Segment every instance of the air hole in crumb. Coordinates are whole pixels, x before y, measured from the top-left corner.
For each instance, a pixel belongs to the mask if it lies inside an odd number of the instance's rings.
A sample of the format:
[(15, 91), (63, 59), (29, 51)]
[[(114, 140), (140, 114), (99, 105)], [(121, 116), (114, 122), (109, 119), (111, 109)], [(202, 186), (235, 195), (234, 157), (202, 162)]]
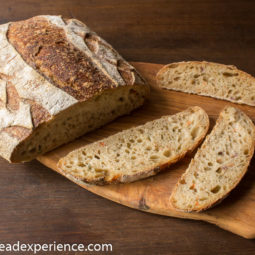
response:
[(248, 155), (249, 154), (249, 150), (247, 149), (244, 150), (244, 155)]
[(174, 81), (178, 81), (180, 78), (181, 77), (176, 77), (175, 76)]
[(222, 159), (218, 159), (215, 161), (219, 164), (222, 164), (223, 163)]
[(143, 142), (141, 141), (143, 140), (139, 138), (137, 141), (139, 143)]
[(170, 150), (165, 150), (167, 151), (164, 151), (163, 155), (166, 157), (169, 157), (171, 154)]
[(153, 160), (157, 160), (158, 158), (158, 156), (157, 155), (154, 155), (150, 156), (150, 159)]
[(223, 72), (223, 75), (227, 77), (239, 76), (238, 75), (238, 73), (237, 73)]
[(103, 172), (105, 170), (97, 168), (96, 167), (95, 172)]
[(195, 183), (193, 183), (189, 188), (189, 189), (194, 190), (195, 190)]
[(168, 65), (168, 68), (174, 68), (178, 67), (178, 64), (174, 64), (176, 63)]
[(211, 189), (211, 192), (215, 194), (219, 192), (221, 188), (218, 184), (216, 187), (215, 185), (215, 187)]
[(220, 174), (222, 172), (222, 168), (220, 167), (215, 171)]
[(144, 130), (140, 129), (138, 131), (142, 134), (144, 134)]
[(199, 127), (197, 127), (193, 128), (193, 130), (191, 132), (192, 139), (194, 140), (197, 136), (199, 129)]

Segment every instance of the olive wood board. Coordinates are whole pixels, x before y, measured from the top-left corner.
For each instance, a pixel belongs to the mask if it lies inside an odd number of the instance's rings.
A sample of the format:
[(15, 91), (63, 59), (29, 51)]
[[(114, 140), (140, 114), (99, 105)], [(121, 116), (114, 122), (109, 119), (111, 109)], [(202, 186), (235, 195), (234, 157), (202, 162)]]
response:
[[(174, 217), (207, 221), (227, 230), (246, 238), (255, 238), (255, 159), (252, 160), (247, 173), (240, 183), (223, 202), (212, 208), (203, 212), (197, 213), (186, 213), (175, 210), (170, 204), (169, 199), (172, 189), (179, 178), (188, 166), (193, 155), (188, 155), (182, 160), (157, 175), (137, 182), (125, 184), (118, 184), (102, 186), (91, 185), (78, 181), (72, 180), (82, 187), (96, 194), (126, 206), (147, 212)], [(255, 122), (255, 107), (229, 103), (229, 102), (208, 97), (193, 95), (180, 92), (169, 91), (157, 88), (155, 81), (155, 75), (162, 65), (158, 64), (133, 62), (133, 64), (151, 86), (151, 93), (144, 106), (134, 111), (129, 115), (121, 117), (109, 124), (74, 141), (42, 156), (38, 157), (39, 161), (46, 166), (58, 172), (57, 165), (58, 160), (74, 149), (106, 137), (115, 133), (160, 117), (164, 115), (174, 114), (185, 109), (190, 106), (200, 106), (207, 112), (210, 118), (210, 129), (214, 124), (220, 111), (226, 104), (229, 104), (238, 107), (242, 110)], [(185, 224), (189, 224), (186, 220)]]

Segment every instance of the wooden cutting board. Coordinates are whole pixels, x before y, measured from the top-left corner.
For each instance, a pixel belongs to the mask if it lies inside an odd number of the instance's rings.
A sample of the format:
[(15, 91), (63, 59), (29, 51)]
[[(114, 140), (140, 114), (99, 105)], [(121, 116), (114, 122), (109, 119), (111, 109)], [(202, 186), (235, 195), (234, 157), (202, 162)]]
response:
[[(116, 185), (100, 186), (89, 185), (84, 183), (76, 183), (84, 188), (96, 194), (126, 206), (152, 213), (175, 217), (200, 220), (206, 221), (217, 225), (222, 228), (247, 238), (255, 238), (255, 160), (252, 161), (247, 173), (245, 177), (234, 191), (220, 204), (213, 208), (201, 213), (185, 213), (174, 210), (169, 202), (169, 198), (173, 187), (190, 162), (191, 156), (186, 157), (180, 162), (172, 166), (165, 171), (153, 177), (133, 183)], [(65, 145), (45, 155), (38, 157), (39, 161), (48, 167), (58, 172), (56, 165), (59, 159), (72, 150), (130, 127), (139, 125), (162, 116), (176, 113), (185, 109), (189, 106), (197, 105), (205, 109), (210, 117), (211, 127), (213, 126), (220, 110), (227, 104), (232, 104), (224, 101), (211, 98), (158, 89), (155, 85), (155, 74), (163, 66), (159, 64), (143, 63), (132, 63), (147, 80), (152, 88), (150, 97), (143, 107), (133, 112), (131, 115), (122, 117), (104, 127), (86, 135), (83, 137), (67, 145)], [(234, 105), (241, 109), (255, 121), (255, 108), (241, 105)], [(183, 222), (183, 224), (189, 224), (188, 220)]]

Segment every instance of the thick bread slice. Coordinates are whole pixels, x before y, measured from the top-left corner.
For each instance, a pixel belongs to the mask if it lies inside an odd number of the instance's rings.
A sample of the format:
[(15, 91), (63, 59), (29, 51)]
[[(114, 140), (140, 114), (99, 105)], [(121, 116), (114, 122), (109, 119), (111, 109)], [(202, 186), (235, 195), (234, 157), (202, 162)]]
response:
[(142, 105), (149, 92), (149, 87), (135, 69), (127, 62), (105, 41), (80, 21), (73, 19), (64, 19), (59, 16), (37, 16), (27, 20), (0, 25), (0, 155), (11, 162), (18, 162), (31, 160), (37, 156), (53, 149), (105, 124), (122, 115), (127, 114), (136, 108)]
[(144, 125), (126, 130), (94, 143), (85, 146), (70, 153), (59, 161), (58, 166), (61, 172), (68, 177), (75, 178), (81, 181), (97, 184), (118, 183), (132, 182), (155, 174), (182, 158), (186, 153), (193, 150), (200, 142), (206, 134), (209, 126), (209, 121), (208, 116), (204, 110), (199, 107), (191, 107), (184, 111), (170, 116), (165, 116), (159, 119), (149, 122)]
[(245, 173), (254, 152), (255, 128), (251, 120), (240, 110), (227, 105), (220, 114), (215, 126), (210, 134), (206, 138), (204, 142), (192, 160), (188, 168), (179, 180), (172, 193), (170, 200), (172, 204), (176, 209), (189, 212), (205, 210), (221, 200), (238, 184)]
[(239, 70), (234, 66), (220, 64), (209, 62), (200, 62), (192, 61), (190, 62), (185, 62), (173, 63), (165, 66), (158, 72), (156, 80), (158, 85), (163, 88), (173, 90), (196, 94), (206, 96), (214, 97), (220, 99), (227, 100), (235, 103), (244, 104), (255, 106), (255, 78), (252, 76), (244, 72)]

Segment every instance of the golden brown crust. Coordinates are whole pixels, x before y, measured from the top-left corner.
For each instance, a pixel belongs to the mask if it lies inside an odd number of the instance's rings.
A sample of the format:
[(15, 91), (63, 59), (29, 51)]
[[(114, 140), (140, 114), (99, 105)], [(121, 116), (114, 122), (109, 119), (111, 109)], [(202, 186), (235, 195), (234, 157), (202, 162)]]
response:
[(113, 88), (116, 86), (111, 80), (100, 71), (84, 53), (73, 46), (67, 39), (63, 29), (54, 25), (42, 17), (35, 17), (27, 20), (11, 23), (8, 32), (8, 38), (10, 42), (15, 48), (26, 62), (54, 84), (78, 100), (85, 100), (97, 93), (106, 89)]

